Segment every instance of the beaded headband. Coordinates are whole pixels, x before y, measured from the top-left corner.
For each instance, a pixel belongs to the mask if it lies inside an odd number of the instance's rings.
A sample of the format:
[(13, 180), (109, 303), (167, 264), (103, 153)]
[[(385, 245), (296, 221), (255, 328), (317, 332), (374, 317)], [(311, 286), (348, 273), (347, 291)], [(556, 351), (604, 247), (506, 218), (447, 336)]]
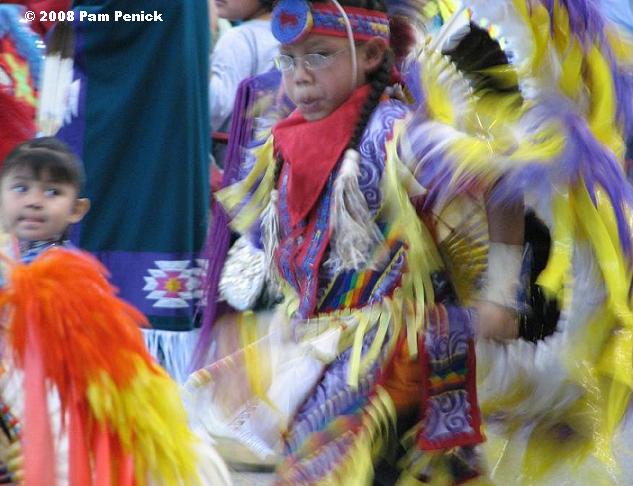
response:
[[(274, 8), (272, 16), (272, 32), (275, 38), (283, 44), (291, 44), (297, 42), (310, 33), (340, 37), (347, 37), (346, 24), (345, 19), (335, 5), (327, 3), (309, 3), (305, 0), (280, 0)], [(378, 11), (354, 7), (343, 7), (351, 25), (354, 41), (367, 41), (374, 37), (380, 37), (389, 42), (389, 19), (386, 13)]]

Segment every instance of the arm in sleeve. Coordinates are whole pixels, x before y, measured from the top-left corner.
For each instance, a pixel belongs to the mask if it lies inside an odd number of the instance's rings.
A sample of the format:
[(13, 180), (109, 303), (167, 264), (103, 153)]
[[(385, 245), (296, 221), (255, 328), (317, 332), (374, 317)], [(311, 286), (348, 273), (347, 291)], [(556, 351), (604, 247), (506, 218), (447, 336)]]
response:
[(211, 126), (212, 131), (218, 130), (231, 116), (237, 90), (240, 82), (253, 74), (254, 61), (252, 48), (246, 33), (242, 28), (232, 28), (223, 35), (218, 42), (211, 56), (210, 93), (209, 97)]

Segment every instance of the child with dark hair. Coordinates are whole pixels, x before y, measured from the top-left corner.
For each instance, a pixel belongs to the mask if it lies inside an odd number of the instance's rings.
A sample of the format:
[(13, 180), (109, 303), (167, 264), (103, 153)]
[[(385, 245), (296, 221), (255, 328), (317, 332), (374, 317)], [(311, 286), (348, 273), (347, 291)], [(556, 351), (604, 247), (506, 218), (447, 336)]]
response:
[[(279, 484), (461, 484), (479, 473), (476, 445), (481, 441), (478, 398), (488, 423), (490, 474), (496, 484), (583, 484), (631, 478), (614, 469), (609, 447), (630, 401), (633, 315), (630, 299), (632, 247), (629, 215), (633, 196), (619, 165), (624, 144), (618, 122), (631, 120), (613, 103), (630, 99), (630, 70), (621, 69), (632, 56), (619, 58), (593, 2), (467, 1), (446, 17), (435, 35), (419, 46), (410, 90), (419, 105), (388, 97), (399, 90), (386, 88), (400, 77), (394, 68), (410, 36), (394, 9), (415, 14), (421, 2), (281, 0), (273, 9), (273, 32), (282, 45), (276, 64), (282, 72), (284, 89), (298, 109), (274, 127), (270, 139), (256, 152), (249, 175), (216, 195), (242, 234), (260, 224), (270, 283), (279, 286), (285, 300), (274, 315), (243, 313), (237, 319), (240, 350), (194, 374), (187, 384), (193, 421), (208, 434), (228, 441), (227, 457), (239, 462), (235, 441), (244, 445), (262, 461), (278, 462)], [(523, 195), (552, 228), (549, 258), (536, 282), (545, 308), (524, 309), (540, 300), (522, 294)], [(261, 275), (254, 257), (235, 272), (236, 249), (224, 266), (237, 305), (249, 300)], [(480, 387), (475, 391), (474, 328), (477, 332)], [(550, 316), (556, 321), (552, 337), (538, 331)], [(220, 333), (214, 349), (234, 345)], [(520, 330), (534, 341), (514, 340)]]
[(79, 197), (84, 181), (84, 172), (80, 161), (64, 143), (52, 137), (42, 137), (25, 142), (14, 148), (7, 156), (0, 172), (0, 206), (4, 230), (10, 235), (17, 237), (22, 260), (29, 261), (51, 246), (69, 246), (68, 235), (69, 226), (80, 221), (89, 209), (90, 204), (88, 199)]
[(270, 14), (273, 2), (269, 0), (215, 0), (218, 17), (233, 21), (241, 21), (241, 23), (225, 32), (214, 47), (211, 57), (210, 88), (210, 117), (212, 130), (226, 130), (231, 116), (238, 86), (241, 81), (252, 76), (266, 72), (273, 68), (273, 60), (278, 52), (278, 43), (270, 31)]
[(89, 200), (79, 197), (85, 178), (81, 162), (64, 143), (52, 137), (41, 137), (22, 143), (9, 153), (0, 172), (0, 207), (4, 229), (19, 242), (20, 262), (10, 262), (4, 253), (0, 261), (8, 267), (1, 283), (3, 287), (0, 313), (0, 484), (73, 484), (110, 483), (113, 477), (117, 485), (176, 483), (180, 484), (229, 485), (231, 481), (223, 462), (212, 449), (196, 440), (188, 426), (176, 384), (155, 362), (145, 347), (140, 327), (147, 326), (147, 319), (129, 304), (116, 296), (117, 290), (109, 285), (106, 270), (91, 256), (71, 247), (67, 239), (69, 226), (80, 221), (89, 208)]
[[(275, 63), (282, 73), (283, 87), (297, 109), (273, 128), (272, 135), (259, 151), (251, 173), (242, 181), (216, 194), (229, 213), (234, 230), (244, 233), (259, 221), (271, 285), (280, 286), (285, 300), (268, 324), (263, 314), (255, 324), (248, 313), (243, 316), (245, 348), (198, 372), (188, 382), (191, 415), (202, 431), (241, 442), (266, 462), (282, 458), (278, 468), (282, 484), (370, 484), (383, 452), (395, 460), (402, 433), (409, 429), (403, 479), (446, 478), (449, 484), (479, 475), (475, 445), (482, 441), (475, 389), (474, 348), (471, 310), (460, 306), (440, 254), (431, 214), (419, 218), (414, 202), (426, 194), (397, 154), (395, 141), (412, 109), (388, 93), (402, 94), (393, 85), (401, 79), (396, 67), (415, 37), (404, 19), (388, 17), (383, 1), (280, 1), (273, 9), (272, 30), (282, 47)], [(514, 212), (495, 211), (499, 221), (491, 229), (501, 241), (508, 236), (522, 243), (522, 213), (519, 207), (518, 224), (512, 227)], [(495, 329), (494, 320), (514, 322), (514, 312), (487, 301), (487, 329)], [(379, 467), (376, 474), (392, 485), (400, 473), (396, 468)], [(505, 269), (512, 289), (512, 267)], [(241, 458), (233, 451), (228, 458), (238, 462)]]

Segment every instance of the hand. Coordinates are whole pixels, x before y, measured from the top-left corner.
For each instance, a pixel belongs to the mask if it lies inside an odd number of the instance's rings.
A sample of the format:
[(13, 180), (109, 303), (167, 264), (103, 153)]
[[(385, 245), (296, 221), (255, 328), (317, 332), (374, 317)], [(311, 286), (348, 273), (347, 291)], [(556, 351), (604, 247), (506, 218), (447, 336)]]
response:
[(519, 334), (517, 315), (515, 310), (487, 301), (479, 301), (475, 307), (478, 316), (477, 321), (475, 326), (476, 334), (479, 338), (501, 340), (516, 339)]

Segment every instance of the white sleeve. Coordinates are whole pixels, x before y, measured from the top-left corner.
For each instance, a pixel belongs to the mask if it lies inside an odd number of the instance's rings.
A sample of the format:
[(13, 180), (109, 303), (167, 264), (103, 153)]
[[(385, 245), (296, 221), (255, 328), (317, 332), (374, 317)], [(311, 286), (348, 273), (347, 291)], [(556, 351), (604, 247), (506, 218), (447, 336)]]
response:
[(219, 40), (211, 55), (210, 90), (210, 108), (211, 130), (218, 130), (231, 116), (238, 86), (242, 80), (253, 75), (256, 62), (252, 43), (253, 39), (249, 39), (249, 33), (253, 32), (245, 26), (233, 28), (226, 32)]

